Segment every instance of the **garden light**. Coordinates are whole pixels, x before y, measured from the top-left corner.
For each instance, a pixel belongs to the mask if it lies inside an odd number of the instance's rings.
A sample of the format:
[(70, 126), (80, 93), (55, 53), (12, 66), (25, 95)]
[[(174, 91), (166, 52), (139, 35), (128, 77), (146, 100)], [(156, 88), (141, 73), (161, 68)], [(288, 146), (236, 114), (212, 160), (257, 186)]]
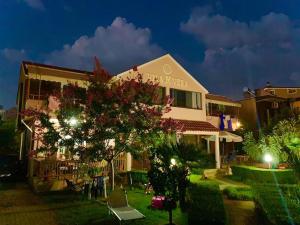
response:
[(176, 161), (173, 157), (171, 160), (171, 165), (174, 166), (176, 165)]
[(241, 127), (241, 123), (238, 121), (237, 120), (236, 127), (239, 128)]
[(69, 121), (69, 123), (71, 126), (75, 126), (77, 123), (77, 118), (76, 120), (73, 116)]
[(269, 165), (269, 170), (271, 167), (271, 163), (273, 159), (271, 155), (268, 153), (267, 152), (264, 156), (264, 161), (268, 163)]
[(268, 163), (272, 162), (273, 159), (271, 155), (267, 153), (267, 154), (264, 155), (264, 161)]

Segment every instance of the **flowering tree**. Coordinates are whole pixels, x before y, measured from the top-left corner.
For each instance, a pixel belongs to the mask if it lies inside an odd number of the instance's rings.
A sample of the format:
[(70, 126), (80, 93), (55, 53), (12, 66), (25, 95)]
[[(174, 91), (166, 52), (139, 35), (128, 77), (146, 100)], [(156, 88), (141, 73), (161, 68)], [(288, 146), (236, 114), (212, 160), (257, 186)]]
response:
[(58, 106), (54, 113), (57, 120), (55, 124), (53, 121), (53, 112), (31, 112), (36, 119), (36, 129), (39, 130), (37, 138), (43, 143), (38, 150), (52, 154), (57, 152), (58, 148), (63, 147), (67, 149), (72, 154), (80, 154), (80, 159), (86, 161), (98, 161), (105, 160), (110, 164), (112, 188), (114, 185), (114, 159), (124, 152), (135, 154), (148, 149), (159, 144), (164, 139), (165, 135), (176, 132), (177, 124), (170, 119), (162, 120), (162, 115), (170, 110), (169, 105), (170, 101), (168, 97), (160, 99), (159, 92), (158, 83), (149, 80), (144, 81), (142, 76), (135, 67), (131, 75), (134, 78), (120, 79), (112, 76), (101, 67), (100, 63), (96, 60), (94, 73), (90, 78), (86, 91), (75, 84), (70, 84), (65, 87), (62, 93), (56, 93), (55, 98)]

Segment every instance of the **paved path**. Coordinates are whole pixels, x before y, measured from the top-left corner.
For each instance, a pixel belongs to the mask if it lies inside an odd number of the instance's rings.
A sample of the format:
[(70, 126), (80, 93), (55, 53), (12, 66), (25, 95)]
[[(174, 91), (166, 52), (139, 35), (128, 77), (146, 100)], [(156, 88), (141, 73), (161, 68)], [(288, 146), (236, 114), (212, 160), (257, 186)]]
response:
[(229, 222), (230, 225), (259, 225), (255, 213), (255, 206), (253, 201), (243, 201), (231, 200), (224, 198), (224, 205), (228, 216)]
[(0, 190), (0, 225), (57, 225), (56, 223), (54, 211), (47, 205), (42, 202), (40, 198), (32, 193), (26, 184), (17, 184), (16, 187), (10, 189), (4, 190)]
[[(224, 205), (228, 218), (229, 225), (259, 225), (256, 215), (255, 210), (255, 205), (253, 201), (249, 201), (231, 200), (225, 196), (223, 197), (224, 203)], [(249, 187), (249, 186), (243, 183), (231, 180), (224, 177), (218, 177), (213, 179), (219, 183), (220, 190), (222, 191), (227, 187)]]

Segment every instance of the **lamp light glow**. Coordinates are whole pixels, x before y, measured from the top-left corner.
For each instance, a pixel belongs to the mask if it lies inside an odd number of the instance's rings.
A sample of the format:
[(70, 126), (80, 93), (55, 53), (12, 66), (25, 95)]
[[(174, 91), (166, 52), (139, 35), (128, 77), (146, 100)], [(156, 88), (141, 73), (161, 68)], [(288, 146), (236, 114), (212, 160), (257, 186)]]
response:
[(176, 165), (176, 161), (173, 157), (171, 160), (171, 165), (174, 166)]
[(69, 124), (72, 126), (75, 126), (77, 123), (77, 119), (73, 117), (69, 120)]
[(268, 163), (272, 162), (273, 158), (272, 157), (269, 153), (266, 153), (264, 156), (264, 161)]

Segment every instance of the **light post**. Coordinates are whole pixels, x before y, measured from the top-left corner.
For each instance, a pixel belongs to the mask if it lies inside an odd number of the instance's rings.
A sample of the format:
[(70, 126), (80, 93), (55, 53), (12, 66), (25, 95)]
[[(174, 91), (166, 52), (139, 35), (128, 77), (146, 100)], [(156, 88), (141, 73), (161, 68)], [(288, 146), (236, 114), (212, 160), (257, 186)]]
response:
[(268, 163), (269, 167), (270, 170), (271, 167), (271, 162), (273, 161), (273, 157), (268, 153), (267, 152), (264, 156), (264, 161)]

